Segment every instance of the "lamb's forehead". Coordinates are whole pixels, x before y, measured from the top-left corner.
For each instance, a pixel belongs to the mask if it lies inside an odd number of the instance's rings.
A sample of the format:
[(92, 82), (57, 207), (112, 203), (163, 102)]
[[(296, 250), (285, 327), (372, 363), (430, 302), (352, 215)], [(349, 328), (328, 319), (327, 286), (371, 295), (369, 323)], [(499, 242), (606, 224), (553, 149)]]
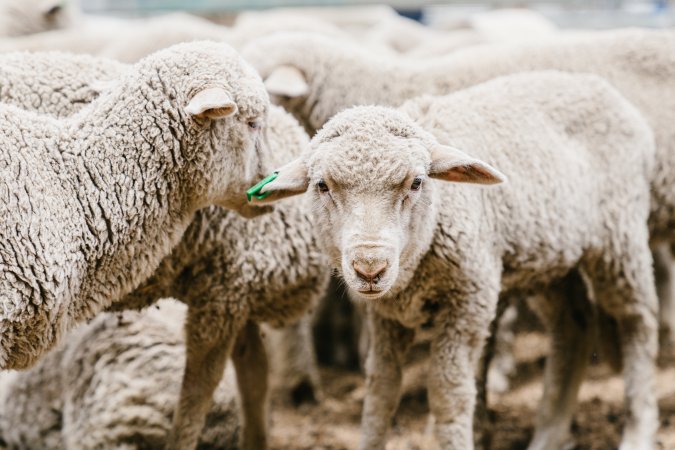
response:
[(210, 87), (222, 87), (228, 90), (237, 104), (240, 114), (251, 116), (258, 116), (266, 113), (269, 105), (269, 98), (261, 78), (252, 66), (246, 62), (236, 50), (227, 44), (207, 41), (199, 41), (179, 44), (157, 52), (143, 60), (138, 64), (153, 66), (164, 77), (172, 79), (165, 81), (187, 82), (183, 87), (188, 95), (192, 95), (197, 91)]
[(425, 173), (430, 163), (429, 136), (408, 117), (391, 108), (371, 107), (360, 107), (348, 110), (335, 116), (312, 140), (313, 151), (310, 156), (308, 164), (311, 178), (329, 177), (334, 182), (347, 186), (360, 185), (367, 181), (371, 186), (400, 185), (409, 175)]

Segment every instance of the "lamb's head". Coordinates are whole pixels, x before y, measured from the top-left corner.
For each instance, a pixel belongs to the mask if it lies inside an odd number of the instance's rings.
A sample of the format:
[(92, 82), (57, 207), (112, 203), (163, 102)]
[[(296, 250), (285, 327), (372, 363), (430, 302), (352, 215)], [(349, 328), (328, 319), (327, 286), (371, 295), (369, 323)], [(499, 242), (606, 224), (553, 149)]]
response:
[(387, 107), (355, 107), (337, 115), (312, 139), (312, 151), (279, 169), (277, 178), (262, 188), (254, 201), (264, 203), (309, 190), (312, 200), (319, 241), (357, 298), (372, 299), (395, 293), (409, 282), (419, 261), (429, 248), (437, 222), (438, 189), (431, 179), (463, 183), (496, 184), (504, 181), (504, 176), (491, 166), (456, 149), (439, 144), (434, 137), (401, 112)]
[(252, 208), (245, 201), (245, 188), (263, 173), (261, 153), (266, 142), (265, 130), (269, 104), (269, 98), (259, 75), (237, 52), (226, 44), (210, 42), (195, 42), (173, 46), (156, 53), (137, 63), (137, 72), (145, 78), (151, 90), (160, 91), (160, 96), (152, 102), (152, 108), (165, 103), (164, 113), (169, 121), (177, 121), (178, 125), (170, 128), (175, 131), (173, 139), (180, 147), (179, 155), (168, 155), (185, 167), (186, 185), (190, 186), (190, 195), (199, 207), (215, 204), (249, 215), (259, 208)]
[(242, 49), (242, 55), (261, 75), (273, 102), (283, 107), (294, 115), (312, 136), (334, 113), (331, 102), (323, 102), (324, 86), (327, 81), (327, 77), (331, 76), (331, 83), (342, 82), (353, 85), (354, 81), (352, 76), (333, 76), (337, 72), (351, 70), (353, 60), (360, 52), (358, 48), (354, 48), (346, 42), (322, 34), (305, 32), (281, 32), (255, 39)]

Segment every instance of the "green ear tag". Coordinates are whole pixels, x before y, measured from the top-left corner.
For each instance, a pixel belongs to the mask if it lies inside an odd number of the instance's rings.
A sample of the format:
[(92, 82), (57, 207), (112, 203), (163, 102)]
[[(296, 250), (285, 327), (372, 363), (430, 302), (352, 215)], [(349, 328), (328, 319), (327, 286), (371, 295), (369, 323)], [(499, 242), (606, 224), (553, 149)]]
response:
[(268, 192), (262, 194), (258, 194), (264, 186), (275, 180), (278, 176), (278, 172), (274, 172), (273, 174), (269, 175), (246, 191), (246, 195), (249, 202), (251, 201), (252, 197), (259, 199), (263, 199), (272, 193)]

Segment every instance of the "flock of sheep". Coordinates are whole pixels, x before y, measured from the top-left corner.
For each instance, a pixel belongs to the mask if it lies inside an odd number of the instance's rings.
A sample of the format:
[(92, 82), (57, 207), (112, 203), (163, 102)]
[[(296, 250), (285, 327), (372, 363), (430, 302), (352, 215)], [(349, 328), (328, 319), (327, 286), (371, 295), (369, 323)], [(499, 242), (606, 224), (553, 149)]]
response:
[[(0, 160), (0, 370), (0, 439), (11, 449), (268, 448), (268, 385), (318, 390), (318, 373), (309, 330), (312, 312), (325, 294), (333, 270), (365, 314), (368, 351), (360, 449), (383, 449), (398, 401), (406, 352), (416, 340), (430, 341), (428, 396), (436, 443), (444, 449), (488, 448), (485, 385), (491, 356), (509, 360), (509, 327), (496, 324), (510, 304), (527, 299), (552, 336), (530, 450), (567, 449), (579, 388), (597, 336), (624, 373), (626, 412), (620, 450), (654, 450), (658, 419), (654, 367), (659, 341), (668, 349), (675, 338), (675, 299), (671, 290), (671, 245), (675, 238), (675, 31), (638, 29), (563, 33), (527, 12), (501, 16), (509, 31), (497, 33), (474, 25), (459, 31), (432, 30), (379, 7), (364, 13), (283, 10), (242, 14), (231, 28), (181, 13), (137, 21), (84, 16), (68, 1), (0, 0)], [(490, 377), (506, 379), (495, 364)]]

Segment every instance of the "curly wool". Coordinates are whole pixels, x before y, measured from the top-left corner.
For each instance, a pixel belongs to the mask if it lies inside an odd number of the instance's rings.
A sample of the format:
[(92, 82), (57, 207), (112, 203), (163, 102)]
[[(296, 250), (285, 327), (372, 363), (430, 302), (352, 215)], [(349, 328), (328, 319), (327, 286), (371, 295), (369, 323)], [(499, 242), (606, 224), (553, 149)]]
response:
[[(238, 200), (249, 179), (241, 179), (259, 144), (250, 136), (247, 121), (266, 115), (268, 99), (258, 75), (230, 48), (223, 44), (195, 43), (172, 47), (145, 59), (124, 74), (110, 90), (74, 116), (58, 120), (2, 104), (0, 118), (5, 123), (0, 166), (4, 183), (0, 185), (0, 227), (3, 238), (0, 248), (3, 269), (0, 278), (0, 368), (26, 368), (57, 342), (64, 331), (78, 322), (89, 318), (135, 287), (148, 276), (180, 238), (197, 209), (214, 203), (226, 204), (236, 191)], [(238, 108), (238, 115), (219, 120), (196, 120), (182, 109), (197, 92), (216, 86), (229, 91)], [(235, 147), (236, 152), (223, 151)]]
[(14, 105), (27, 110), (51, 115), (60, 118), (69, 116), (81, 109), (98, 97), (103, 89), (112, 81), (121, 76), (128, 66), (113, 60), (82, 55), (74, 55), (56, 52), (42, 53), (29, 53), (11, 53), (0, 55), (0, 98), (3, 103)]
[[(185, 356), (185, 344), (182, 331), (186, 308), (176, 301), (165, 299), (143, 312), (104, 313), (70, 333), (61, 346), (51, 352), (32, 369), (22, 372), (4, 372), (0, 374), (0, 438), (11, 448), (58, 450), (118, 448), (126, 444), (130, 448), (163, 449), (166, 442), (174, 407), (177, 403)], [(214, 396), (198, 448), (236, 449), (239, 419), (234, 371), (229, 367)]]

